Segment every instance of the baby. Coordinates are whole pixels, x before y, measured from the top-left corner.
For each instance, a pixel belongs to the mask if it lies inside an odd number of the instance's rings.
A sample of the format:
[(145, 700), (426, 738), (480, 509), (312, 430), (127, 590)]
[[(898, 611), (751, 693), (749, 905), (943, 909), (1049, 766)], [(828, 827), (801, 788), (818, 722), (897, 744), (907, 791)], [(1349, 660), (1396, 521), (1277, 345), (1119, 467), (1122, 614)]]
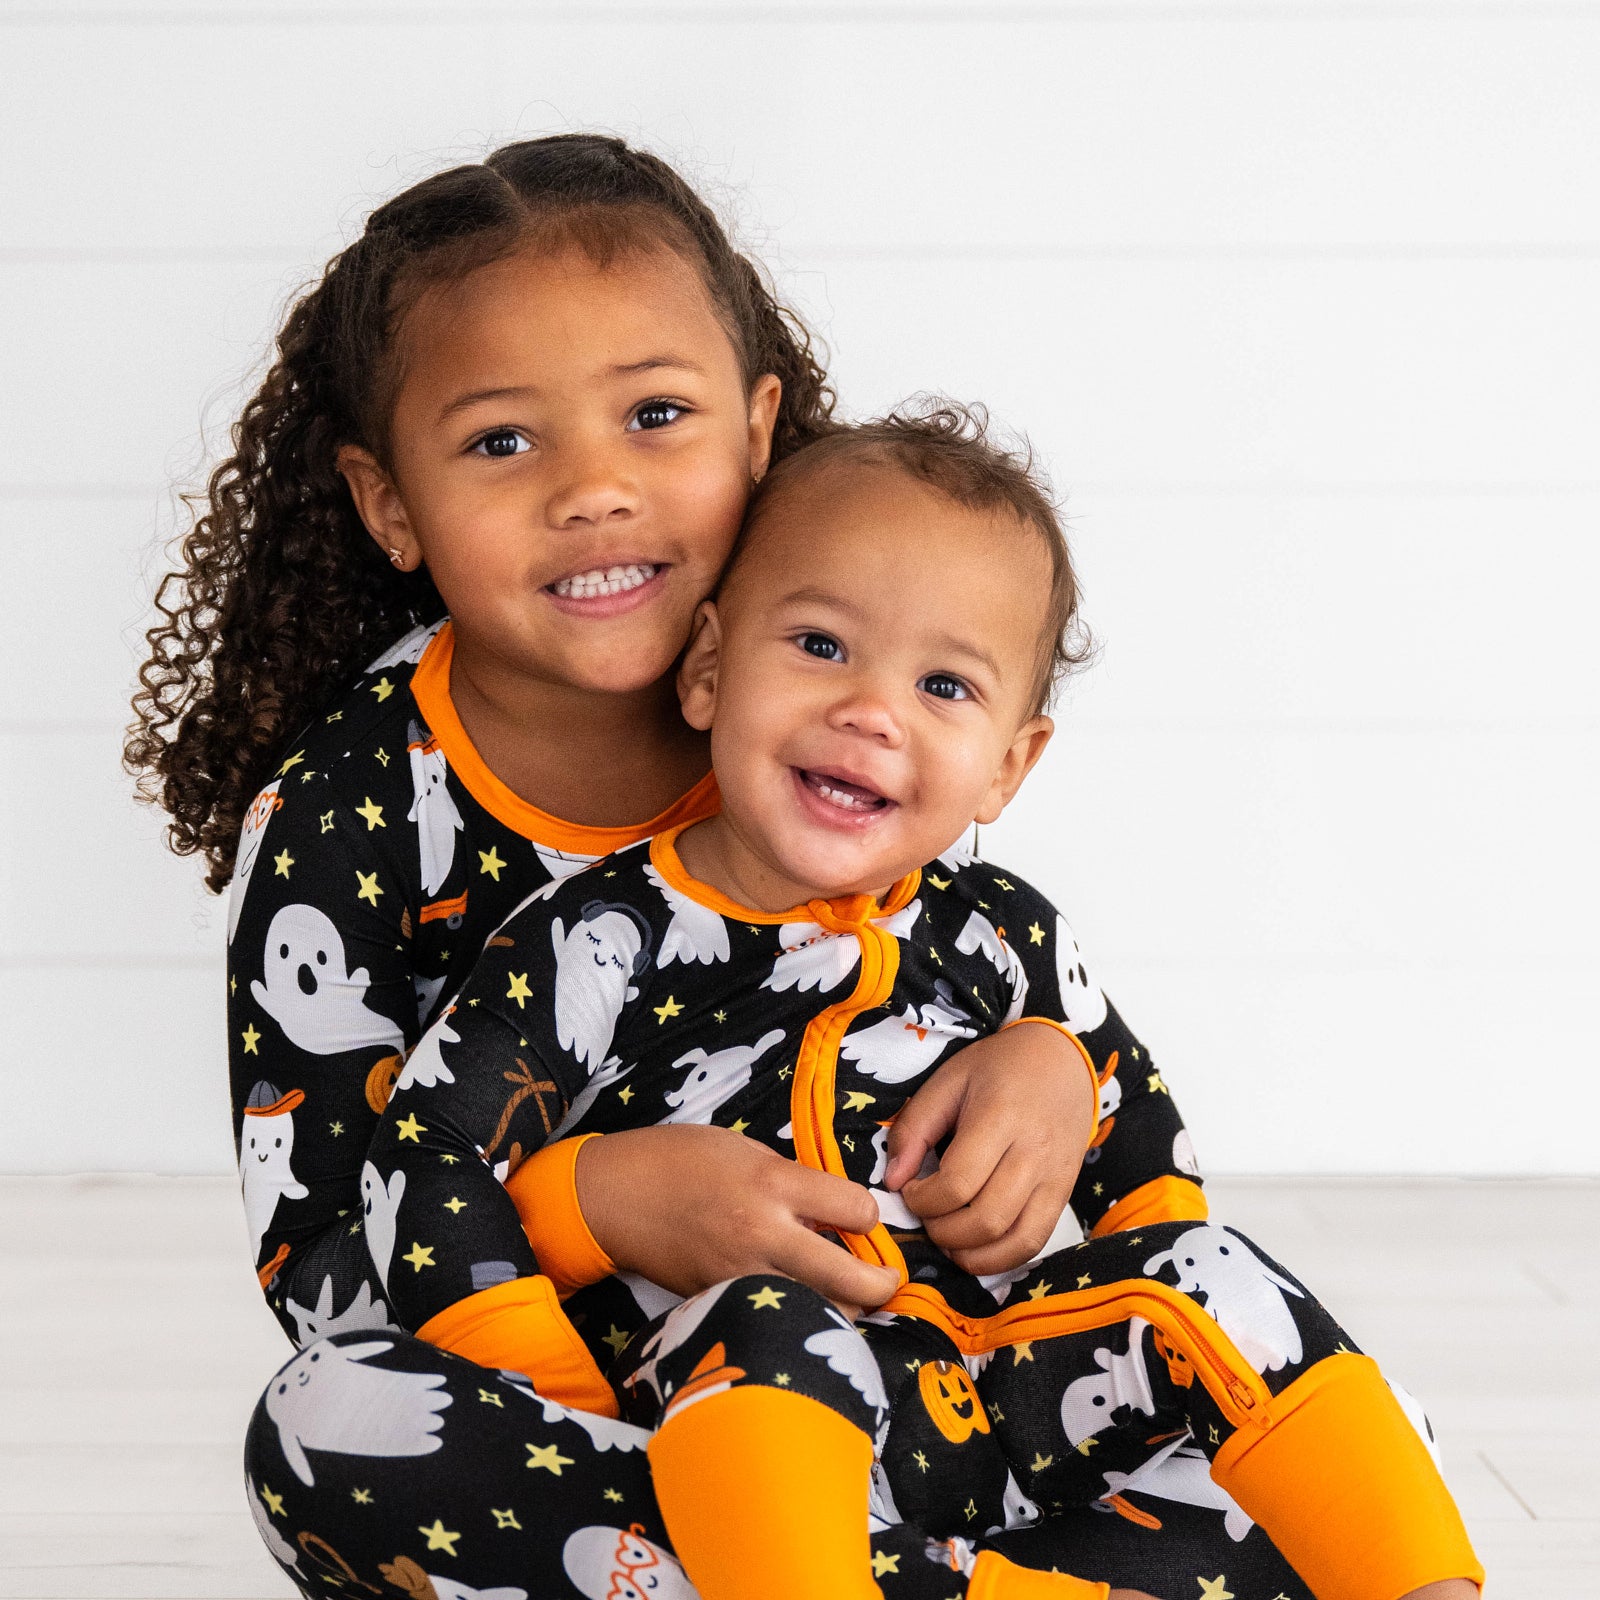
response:
[[(907, 1564), (976, 1597), (1108, 1594), (1061, 1536), (1064, 1512), (1097, 1501), (1161, 1527), (1125, 1497), (1166, 1463), (1196, 1464), (1230, 1531), (1258, 1524), (1259, 1576), (1278, 1585), (1282, 1553), (1321, 1599), (1471, 1594), (1481, 1574), (1428, 1452), (1376, 1370), (1303, 1287), (1237, 1233), (1206, 1223), (1187, 1136), (1162, 1082), (1083, 968), (1066, 922), (1017, 875), (978, 861), (955, 841), (1002, 813), (1051, 738), (1048, 705), (1075, 599), (1067, 550), (1050, 503), (1026, 470), (960, 414), (946, 410), (841, 431), (782, 462), (762, 485), (716, 599), (704, 605), (679, 675), (684, 716), (710, 734), (722, 810), (544, 887), (503, 924), (453, 1002), (406, 1062), (367, 1163), (368, 1236), (397, 1315), (431, 1343), (530, 1378), (543, 1396), (652, 1428), (651, 1471), (674, 1548), (702, 1597), (920, 1594)], [(739, 1279), (686, 1299), (608, 1273), (574, 1203), (525, 1158), (553, 1139), (668, 1122), (713, 1122), (871, 1191), (878, 1213), (831, 1243), (884, 1270), (885, 1301), (865, 1315), (777, 1275)], [(893, 1119), (949, 1052), (1002, 1028), (1031, 1023), (1067, 1032), (1096, 1083), (1101, 1122), (1072, 1203), (1093, 1238), (1060, 1232), (1030, 1266), (989, 1278), (967, 1274), (927, 1237), (908, 1186), (886, 1184)], [(536, 1260), (521, 1223), (533, 1213), (566, 1219), (571, 1249)], [(897, 1531), (910, 1555), (888, 1555), (881, 1536)], [(1230, 1573), (1251, 1582), (1245, 1546)]]

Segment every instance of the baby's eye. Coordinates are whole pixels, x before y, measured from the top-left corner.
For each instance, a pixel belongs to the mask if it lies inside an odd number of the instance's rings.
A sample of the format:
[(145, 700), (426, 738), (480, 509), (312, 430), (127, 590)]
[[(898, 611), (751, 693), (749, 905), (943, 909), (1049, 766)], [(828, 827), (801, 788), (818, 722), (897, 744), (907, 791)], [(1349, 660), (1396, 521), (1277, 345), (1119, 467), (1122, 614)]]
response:
[(954, 701), (970, 698), (970, 692), (963, 681), (951, 675), (943, 673), (931, 673), (920, 680), (919, 687), (926, 693), (936, 698)]
[(666, 400), (648, 401), (636, 411), (629, 425), (631, 431), (649, 431), (668, 426), (684, 414), (686, 408), (674, 402)]
[(842, 648), (836, 640), (826, 634), (815, 632), (809, 632), (799, 636), (798, 642), (803, 650), (823, 660), (842, 660)]
[(525, 452), (531, 448), (531, 442), (522, 434), (513, 428), (499, 428), (481, 437), (471, 446), (472, 452), (495, 458), (511, 457)]

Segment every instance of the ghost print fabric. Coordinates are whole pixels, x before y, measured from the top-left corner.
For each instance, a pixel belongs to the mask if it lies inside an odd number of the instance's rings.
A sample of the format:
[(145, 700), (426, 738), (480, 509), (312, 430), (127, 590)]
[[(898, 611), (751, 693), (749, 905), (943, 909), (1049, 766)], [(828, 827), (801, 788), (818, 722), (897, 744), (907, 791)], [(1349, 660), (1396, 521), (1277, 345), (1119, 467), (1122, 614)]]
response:
[[(330, 1333), (396, 1327), (364, 1236), (369, 1217), (383, 1218), (394, 1196), (363, 1187), (364, 1160), (376, 1120), (397, 1080), (426, 1085), (448, 1031), (440, 1031), (425, 1053), (413, 1050), (427, 1023), (501, 921), (533, 890), (650, 830), (573, 829), (522, 804), (485, 772), (456, 717), (447, 692), (453, 638), (447, 623), (418, 628), (386, 651), (293, 742), (246, 814), (227, 911), (229, 1059), (242, 1191), (256, 1268), (270, 1306), (296, 1344)], [(667, 815), (670, 821), (707, 810), (715, 793), (708, 780)]]

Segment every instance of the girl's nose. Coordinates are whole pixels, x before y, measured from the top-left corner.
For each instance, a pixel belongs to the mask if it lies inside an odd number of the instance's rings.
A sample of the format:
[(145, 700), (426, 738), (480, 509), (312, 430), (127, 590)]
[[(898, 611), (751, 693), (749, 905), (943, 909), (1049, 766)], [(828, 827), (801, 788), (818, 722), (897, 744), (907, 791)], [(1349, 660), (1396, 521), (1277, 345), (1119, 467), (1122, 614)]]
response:
[(573, 451), (547, 504), (547, 519), (556, 528), (578, 528), (600, 525), (630, 517), (640, 509), (641, 499), (637, 484), (610, 452), (591, 451), (581, 454)]

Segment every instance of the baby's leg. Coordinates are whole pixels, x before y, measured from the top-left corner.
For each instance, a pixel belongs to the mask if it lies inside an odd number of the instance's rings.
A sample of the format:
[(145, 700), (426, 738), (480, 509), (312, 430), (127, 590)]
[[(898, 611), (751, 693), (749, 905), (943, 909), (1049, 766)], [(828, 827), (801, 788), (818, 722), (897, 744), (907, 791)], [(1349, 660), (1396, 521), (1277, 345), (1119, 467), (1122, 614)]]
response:
[(1258, 1523), (1321, 1600), (1394, 1600), (1432, 1581), (1483, 1578), (1458, 1515), (1424, 1442), (1372, 1363), (1298, 1282), (1234, 1231), (1214, 1224), (1167, 1223), (1096, 1239), (1049, 1257), (1015, 1286), (985, 1340), (993, 1350), (976, 1381), (1009, 1459), (1028, 1495), (1049, 1512), (1111, 1497), (1113, 1510), (1162, 1520), (1161, 1500), (1202, 1508), (1242, 1541)]

